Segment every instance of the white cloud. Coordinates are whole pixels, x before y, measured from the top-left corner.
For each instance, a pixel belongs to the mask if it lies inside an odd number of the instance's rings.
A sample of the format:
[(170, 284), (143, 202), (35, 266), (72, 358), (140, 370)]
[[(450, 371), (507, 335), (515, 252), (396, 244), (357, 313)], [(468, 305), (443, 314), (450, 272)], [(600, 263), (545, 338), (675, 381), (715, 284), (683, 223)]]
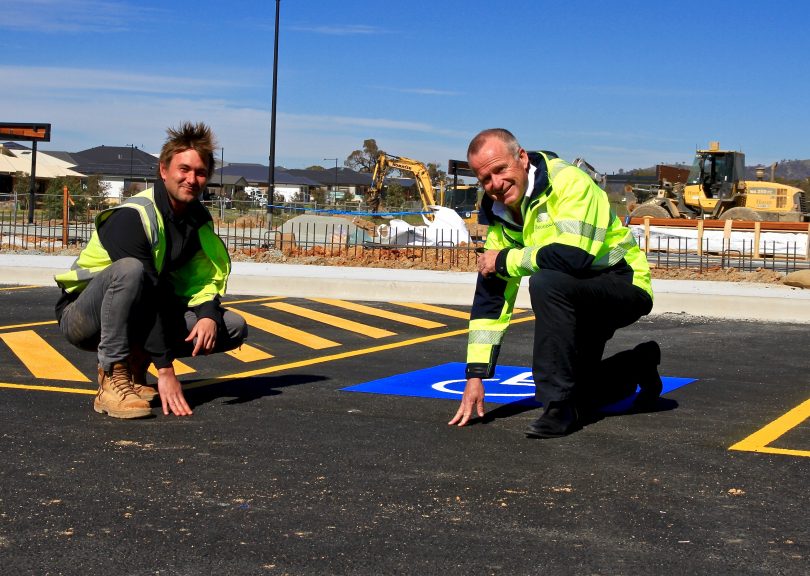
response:
[(124, 2), (101, 0), (24, 0), (3, 3), (3, 16), (0, 22), (0, 29), (25, 30), (35, 33), (78, 33), (82, 32), (111, 33), (127, 30), (135, 23), (145, 21), (151, 14), (158, 14), (156, 10)]
[(332, 25), (310, 26), (295, 25), (288, 28), (291, 30), (301, 32), (306, 32), (324, 35), (336, 35), (340, 36), (359, 35), (373, 35), (386, 34), (387, 32), (382, 29), (373, 26), (363, 25), (354, 25), (348, 24), (346, 25)]
[(212, 89), (240, 86), (236, 81), (194, 77), (167, 76), (126, 72), (110, 70), (50, 67), (32, 67), (0, 66), (0, 75), (4, 80), (6, 91), (21, 94), (39, 93), (45, 90), (58, 91), (65, 94), (103, 91), (111, 91), (165, 94), (203, 94)]

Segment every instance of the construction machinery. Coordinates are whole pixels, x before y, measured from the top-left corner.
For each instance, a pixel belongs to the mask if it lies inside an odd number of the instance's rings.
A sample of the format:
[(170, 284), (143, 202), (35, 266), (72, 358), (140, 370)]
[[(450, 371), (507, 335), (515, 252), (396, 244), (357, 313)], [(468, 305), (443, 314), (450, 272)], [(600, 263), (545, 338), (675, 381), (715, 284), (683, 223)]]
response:
[(771, 181), (765, 181), (765, 168), (757, 168), (757, 180), (745, 180), (745, 154), (738, 151), (721, 150), (718, 142), (711, 142), (708, 149), (698, 151), (685, 183), (672, 183), (663, 178), (656, 186), (628, 185), (628, 192), (632, 191), (637, 202), (630, 212), (630, 217), (675, 218), (689, 218), (754, 221), (810, 221), (807, 194), (801, 189), (774, 181), (775, 163), (772, 167)]
[[(384, 187), (385, 176), (389, 169), (396, 169), (402, 172), (412, 173), (424, 208), (428, 210), (431, 206), (437, 205), (432, 184), (427, 168), (419, 161), (403, 157), (396, 156), (381, 152), (377, 158), (372, 177), (372, 184), (366, 196), (366, 201), (372, 212), (377, 212), (381, 205), (381, 194)], [(433, 214), (425, 214), (429, 221), (433, 219)]]

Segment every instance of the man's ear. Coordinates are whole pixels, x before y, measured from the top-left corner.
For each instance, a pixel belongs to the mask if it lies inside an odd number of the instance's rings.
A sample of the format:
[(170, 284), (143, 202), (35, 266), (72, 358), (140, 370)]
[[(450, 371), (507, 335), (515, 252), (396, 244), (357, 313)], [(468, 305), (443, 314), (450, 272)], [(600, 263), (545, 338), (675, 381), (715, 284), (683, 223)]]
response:
[(167, 168), (165, 164), (162, 162), (159, 163), (159, 168), (161, 179), (164, 180), (166, 179)]
[(527, 153), (524, 148), (520, 148), (519, 153), (519, 157), (518, 159), (523, 170), (528, 171), (530, 162)]

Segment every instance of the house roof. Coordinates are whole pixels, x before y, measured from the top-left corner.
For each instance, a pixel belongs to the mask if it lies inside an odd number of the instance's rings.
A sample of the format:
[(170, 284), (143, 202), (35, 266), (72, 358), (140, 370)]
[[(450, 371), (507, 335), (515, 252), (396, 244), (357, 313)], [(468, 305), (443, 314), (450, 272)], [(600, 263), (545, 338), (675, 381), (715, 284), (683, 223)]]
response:
[[(220, 173), (226, 176), (242, 176), (250, 184), (257, 184), (266, 185), (269, 178), (269, 166), (259, 164), (241, 163), (233, 163), (216, 170), (214, 175), (211, 180), (216, 181)], [(296, 174), (281, 167), (276, 167), (274, 171), (274, 176), (275, 184), (283, 184), (305, 186), (321, 186), (321, 183), (301, 175)]]
[(244, 187), (249, 185), (247, 181), (244, 177), (237, 175), (225, 175), (215, 174), (207, 183), (208, 187), (219, 188), (221, 183), (224, 186), (239, 186)]
[(334, 186), (337, 181), (338, 186), (342, 185), (347, 186), (371, 186), (371, 173), (365, 173), (357, 172), (348, 168), (339, 168), (337, 171), (337, 179), (335, 168), (321, 170), (289, 169), (288, 172), (292, 174), (301, 176), (315, 181), (324, 186)]
[(97, 174), (127, 178), (155, 180), (157, 176), (158, 164), (158, 158), (135, 147), (125, 146), (99, 146), (71, 154), (72, 158), (77, 161), (76, 170), (88, 175)]

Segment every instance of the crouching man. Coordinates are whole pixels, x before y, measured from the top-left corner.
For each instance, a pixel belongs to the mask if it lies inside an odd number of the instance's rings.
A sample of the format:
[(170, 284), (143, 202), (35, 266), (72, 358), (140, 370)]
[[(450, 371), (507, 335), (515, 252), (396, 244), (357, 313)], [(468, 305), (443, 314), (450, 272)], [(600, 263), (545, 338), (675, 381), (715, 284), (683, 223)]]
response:
[[(150, 403), (159, 396), (164, 415), (188, 416), (192, 414), (172, 365), (175, 358), (226, 351), (239, 347), (248, 334), (244, 318), (221, 307), (220, 298), (225, 292), (231, 264), (225, 244), (215, 233), (210, 215), (199, 199), (213, 171), (215, 143), (211, 129), (204, 124), (185, 123), (177, 129), (169, 129), (159, 159), (158, 179), (154, 186), (97, 215), (93, 235), (69, 271), (54, 277), (63, 292), (55, 308), (61, 331), (70, 343), (84, 350), (97, 351), (99, 388), (93, 404), (94, 410), (118, 418), (138, 418), (151, 415)], [(146, 372), (152, 362), (158, 371), (157, 389), (146, 384)]]
[(625, 398), (640, 388), (634, 409), (653, 409), (663, 388), (657, 369), (660, 359), (659, 345), (652, 340), (603, 360), (604, 348), (617, 329), (631, 325), (652, 310), (653, 300), (649, 265), (631, 234), (612, 211), (606, 194), (584, 172), (551, 154), (524, 151), (512, 133), (503, 129), (489, 129), (478, 134), (469, 145), (467, 158), (485, 192), (481, 210), (490, 222), (484, 252), (478, 256), (478, 278), (471, 314), (466, 373), (467, 382), (460, 406), (449, 424), (464, 426), (473, 415), (484, 416), (484, 380), (493, 376), (503, 336), (509, 324), (521, 277), (529, 275), (529, 291), (535, 318), (532, 367), (536, 388), (536, 399), (544, 404), (544, 411), (525, 431), (532, 439), (565, 436), (579, 429), (599, 406)]

